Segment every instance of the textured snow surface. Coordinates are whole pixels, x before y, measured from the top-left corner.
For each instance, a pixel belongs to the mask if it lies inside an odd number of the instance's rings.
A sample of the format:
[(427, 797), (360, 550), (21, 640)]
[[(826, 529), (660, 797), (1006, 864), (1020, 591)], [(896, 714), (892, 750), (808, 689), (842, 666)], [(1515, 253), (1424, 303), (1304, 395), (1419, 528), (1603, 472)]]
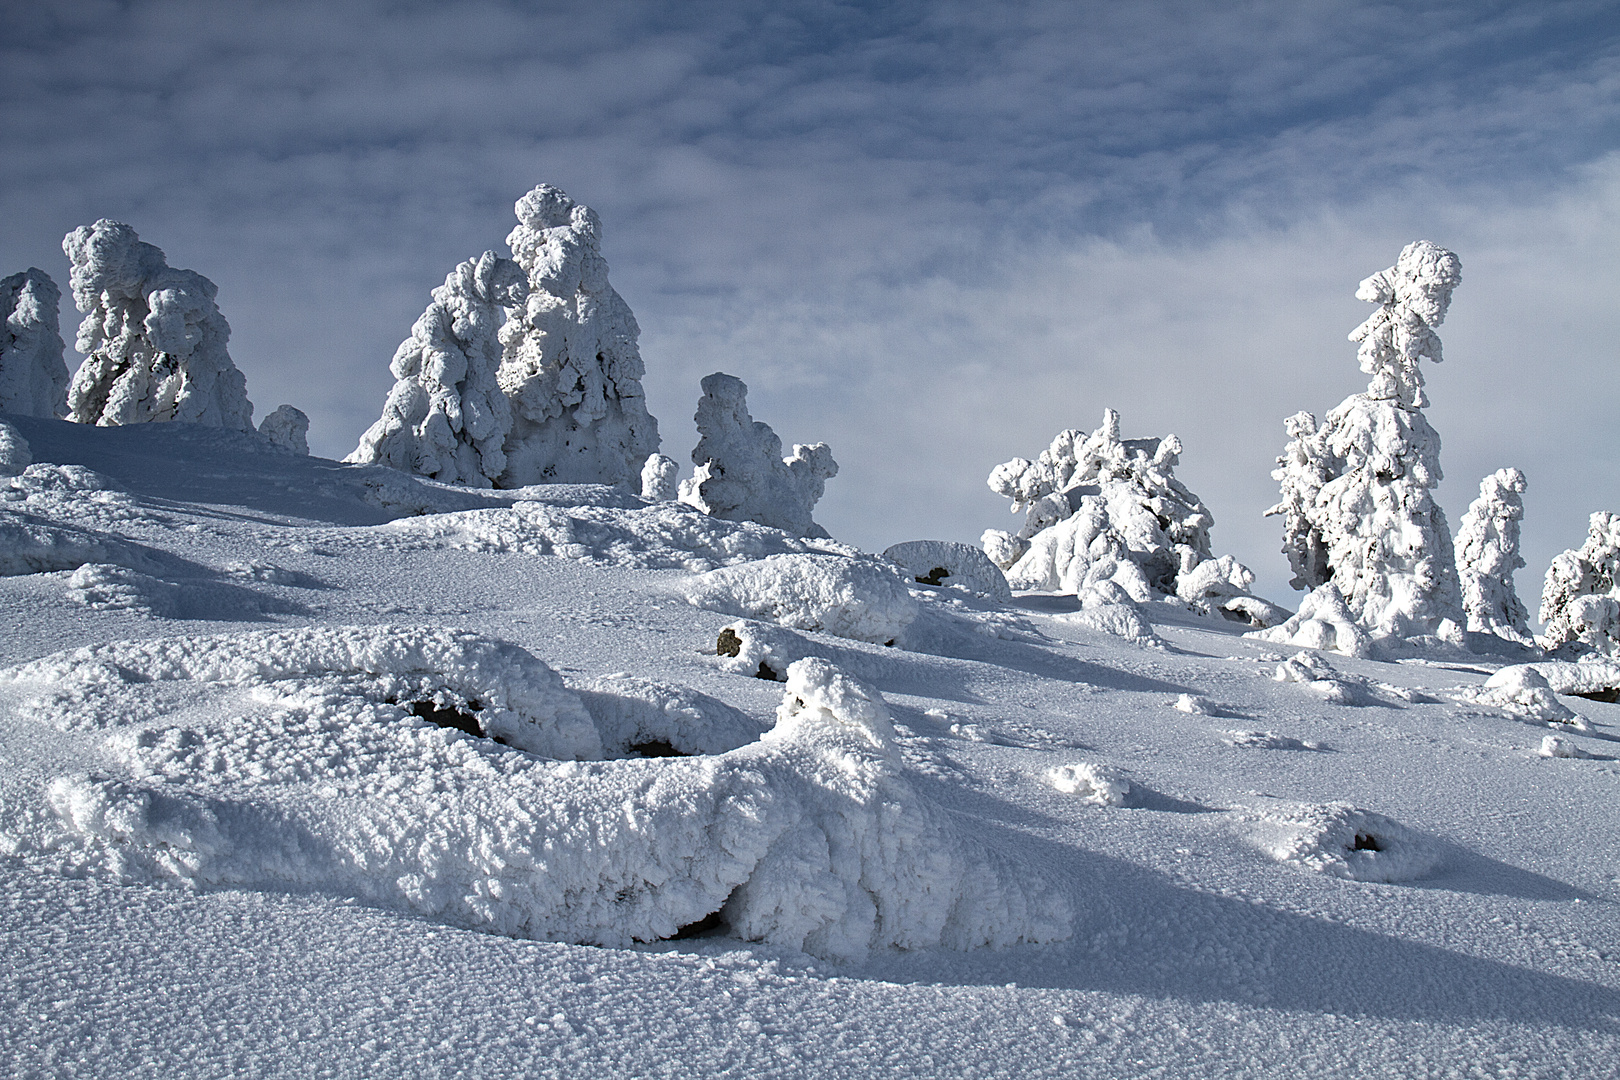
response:
[(1395, 821), (1344, 802), (1321, 804), (1294, 804), (1268, 808), (1255, 815), (1254, 835), (1268, 855), (1280, 862), (1319, 873), (1362, 881), (1390, 882), (1416, 880), (1437, 868), (1442, 857), (1432, 842)]
[(68, 372), (64, 358), (65, 345), (59, 331), (60, 291), (48, 274), (32, 266), (25, 271), (0, 279), (0, 408), (0, 412), (54, 418), (67, 415)]

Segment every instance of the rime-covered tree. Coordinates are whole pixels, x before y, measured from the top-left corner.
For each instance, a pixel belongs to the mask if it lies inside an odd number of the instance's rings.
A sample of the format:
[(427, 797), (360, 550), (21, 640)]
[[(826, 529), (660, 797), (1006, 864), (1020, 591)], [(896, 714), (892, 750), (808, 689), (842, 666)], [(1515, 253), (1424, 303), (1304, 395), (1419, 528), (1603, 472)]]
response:
[(141, 241), (131, 226), (105, 219), (66, 235), (63, 246), (72, 266), (70, 284), (78, 308), (84, 315), (75, 345), (87, 357), (72, 380), (68, 395), (71, 421), (109, 426), (172, 420), (251, 431), (252, 406), (245, 393), (245, 379), (227, 353), (230, 328), (216, 305), (217, 286), (194, 271), (170, 268), (161, 249)]
[(527, 274), (529, 293), (526, 303), (504, 327), (500, 384), (512, 403), (513, 425), (506, 443), (507, 465), (498, 486), (512, 487), (535, 483), (585, 482), (638, 486), (643, 462), (660, 447), (656, 421), (648, 414), (640, 381), (645, 369), (637, 346), (639, 329), (628, 306), (608, 282), (608, 266), (600, 251), (600, 224), (595, 213), (552, 186), (540, 185), (515, 204), (519, 224), (506, 239), (514, 258)]
[(461, 262), (431, 294), (432, 301), (395, 353), (390, 369), (397, 380), (385, 403), (382, 416), (363, 435), (357, 448), (345, 460), (352, 462), (376, 462), (446, 482), (481, 487), (493, 486), (507, 470), (505, 443), (512, 429), (512, 408), (498, 381), (503, 348), (499, 337), (508, 310), (523, 304), (528, 294), (527, 278), (519, 264), (488, 250), (478, 258)]
[(1588, 536), (1581, 548), (1565, 551), (1554, 558), (1546, 574), (1539, 615), (1544, 627), (1541, 643), (1546, 649), (1574, 653), (1593, 652), (1611, 656), (1620, 655), (1620, 514), (1597, 512), (1590, 515)]
[(1528, 626), (1528, 614), (1515, 589), (1513, 573), (1526, 565), (1519, 553), (1520, 523), (1523, 516), (1522, 493), (1527, 489), (1524, 474), (1518, 469), (1504, 468), (1482, 479), (1479, 496), (1471, 505), (1460, 523), (1455, 549), (1463, 606), (1469, 631), (1488, 633), (1523, 645), (1534, 644)]
[(0, 280), (0, 314), (5, 317), (0, 329), (0, 412), (59, 419), (67, 414), (68, 371), (64, 359), (64, 344), (59, 331), (59, 290), (50, 277), (38, 268), (31, 268)]

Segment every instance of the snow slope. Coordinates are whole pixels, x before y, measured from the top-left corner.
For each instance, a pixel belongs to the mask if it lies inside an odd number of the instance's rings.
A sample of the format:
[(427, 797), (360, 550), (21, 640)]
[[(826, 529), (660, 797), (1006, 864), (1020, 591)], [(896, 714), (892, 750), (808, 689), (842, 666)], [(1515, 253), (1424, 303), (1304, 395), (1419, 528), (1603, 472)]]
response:
[[(1559, 710), (1527, 708), (1502, 686), (1577, 687), (1561, 670), (1483, 685), (1505, 659), (1376, 661), (1270, 644), (1175, 601), (1137, 605), (1155, 634), (1137, 643), (1087, 627), (1073, 597), (1022, 593), (1009, 605), (858, 562), (845, 578), (908, 617), (891, 647), (845, 618), (803, 618), (843, 577), (773, 605), (751, 597), (799, 563), (823, 571), (846, 550), (588, 484), (483, 492), (278, 451), (255, 434), (174, 423), (107, 429), (8, 415), (35, 464), (0, 485), (0, 936), (0, 1072), (16, 1076), (431, 1075), (774, 1076), (1611, 1076), (1620, 1057), (1620, 704), (1558, 695)], [(1547, 735), (1585, 756), (1543, 756)], [(738, 656), (715, 654), (730, 627)]]

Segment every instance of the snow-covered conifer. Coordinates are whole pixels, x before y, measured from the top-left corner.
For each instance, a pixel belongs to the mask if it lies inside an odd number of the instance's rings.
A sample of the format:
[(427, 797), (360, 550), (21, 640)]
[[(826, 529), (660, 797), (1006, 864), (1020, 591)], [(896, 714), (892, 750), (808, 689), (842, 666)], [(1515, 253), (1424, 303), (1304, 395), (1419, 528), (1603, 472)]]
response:
[(1330, 576), (1327, 547), (1314, 514), (1315, 500), (1321, 489), (1333, 476), (1325, 447), (1325, 433), (1321, 431), (1313, 413), (1301, 412), (1285, 419), (1285, 429), (1290, 439), (1271, 476), (1281, 484), (1282, 500), (1267, 511), (1267, 515), (1284, 514), (1284, 554), (1288, 557), (1294, 576), (1290, 583), (1295, 589), (1314, 590), (1327, 582)]
[(1601, 512), (1590, 515), (1588, 536), (1581, 548), (1564, 552), (1554, 558), (1546, 574), (1539, 615), (1544, 627), (1541, 643), (1549, 650), (1562, 648), (1569, 652), (1594, 652), (1614, 656), (1620, 655), (1620, 514)]
[(507, 309), (523, 304), (529, 293), (525, 273), (517, 263), (486, 250), (480, 257), (460, 263), (431, 294), (433, 300), (396, 352), (390, 368), (397, 380), (380, 417), (362, 436), (359, 446), (345, 460), (358, 463), (376, 462), (450, 483), (490, 488), (508, 469), (504, 445), (512, 427), (512, 409), (498, 379), (503, 351), (500, 336)]
[(695, 417), (700, 439), (692, 454), (697, 473), (680, 485), (680, 499), (715, 517), (736, 521), (751, 521), (805, 537), (827, 537), (827, 533), (811, 519), (814, 506), (824, 492), (826, 480), (837, 475), (838, 467), (827, 444), (794, 445), (791, 457), (781, 457), (781, 440), (767, 424), (752, 420), (746, 405), (747, 386), (739, 378), (716, 372), (701, 380), (703, 392)]
[(514, 208), (520, 223), (506, 238), (514, 257), (528, 275), (528, 301), (507, 323), (501, 335), (505, 349), (499, 380), (513, 407), (513, 427), (506, 444), (507, 466), (498, 486), (569, 482), (637, 485), (643, 463), (660, 446), (656, 422), (648, 413), (640, 381), (645, 369), (636, 343), (640, 331), (628, 306), (608, 282), (608, 266), (599, 249), (600, 225), (596, 213), (555, 188), (543, 184), (519, 199)]
[(64, 344), (59, 331), (59, 290), (50, 277), (38, 268), (31, 268), (0, 280), (0, 312), (5, 321), (0, 327), (0, 412), (60, 419), (67, 414), (68, 371), (63, 357)]
[(1517, 595), (1512, 574), (1526, 564), (1519, 554), (1520, 524), (1523, 514), (1522, 494), (1526, 487), (1525, 477), (1519, 469), (1504, 468), (1481, 480), (1480, 495), (1470, 506), (1460, 524), (1456, 545), (1456, 558), (1467, 628), (1471, 631), (1492, 634), (1527, 646), (1533, 643), (1528, 626), (1528, 613)]
[(194, 271), (170, 268), (161, 249), (140, 240), (132, 227), (103, 218), (92, 226), (82, 226), (65, 236), (63, 247), (72, 265), (70, 284), (78, 309), (85, 314), (75, 345), (87, 357), (72, 380), (68, 395), (69, 420), (106, 426), (173, 420), (251, 431), (252, 406), (246, 395), (244, 377), (228, 355), (229, 326), (216, 305), (217, 286)]
[(290, 405), (283, 404), (263, 419), (258, 428), (258, 432), (274, 444), (295, 454), (305, 455), (309, 454), (307, 438), (309, 420), (306, 414)]
[(641, 493), (643, 498), (659, 501), (675, 501), (678, 497), (678, 481), (679, 465), (674, 459), (662, 454), (652, 454), (646, 459), (641, 472)]

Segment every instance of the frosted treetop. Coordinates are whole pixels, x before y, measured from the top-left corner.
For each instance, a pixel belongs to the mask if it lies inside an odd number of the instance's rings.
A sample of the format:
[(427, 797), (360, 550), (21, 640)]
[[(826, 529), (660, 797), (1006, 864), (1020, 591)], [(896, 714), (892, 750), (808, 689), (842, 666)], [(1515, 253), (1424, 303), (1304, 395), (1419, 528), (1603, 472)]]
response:
[(1446, 316), (1452, 293), (1461, 280), (1460, 260), (1455, 254), (1428, 241), (1419, 240), (1405, 246), (1395, 265), (1362, 281), (1355, 297), (1379, 305), (1379, 310), (1350, 334), (1350, 340), (1360, 343), (1358, 354), (1362, 371), (1373, 376), (1366, 395), (1373, 399), (1391, 399), (1408, 408), (1423, 408), (1427, 403), (1418, 361), (1426, 359), (1438, 364), (1443, 359), (1440, 340), (1435, 332)]

